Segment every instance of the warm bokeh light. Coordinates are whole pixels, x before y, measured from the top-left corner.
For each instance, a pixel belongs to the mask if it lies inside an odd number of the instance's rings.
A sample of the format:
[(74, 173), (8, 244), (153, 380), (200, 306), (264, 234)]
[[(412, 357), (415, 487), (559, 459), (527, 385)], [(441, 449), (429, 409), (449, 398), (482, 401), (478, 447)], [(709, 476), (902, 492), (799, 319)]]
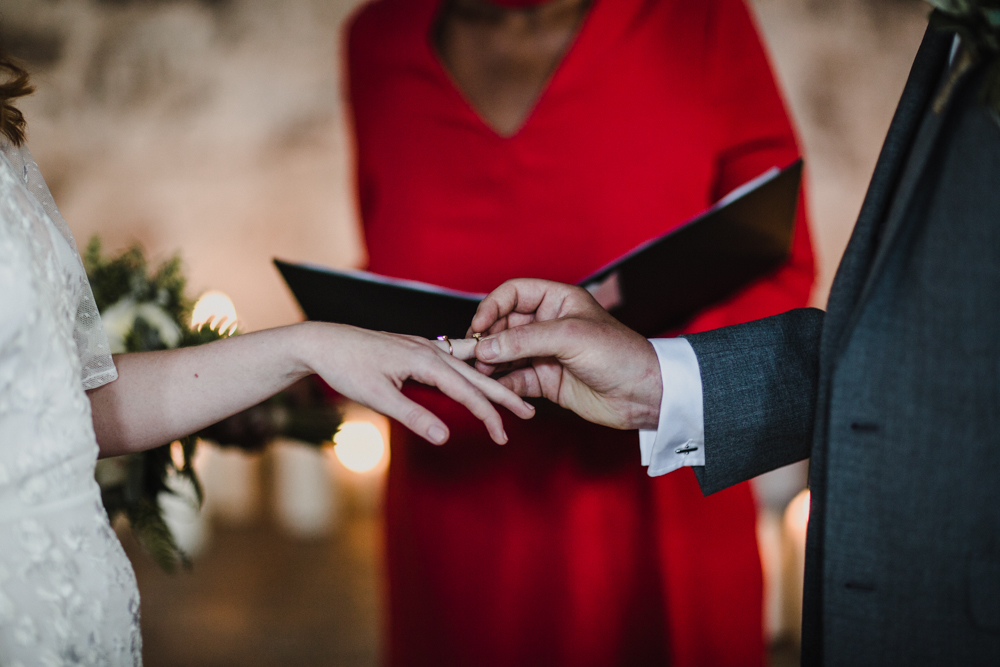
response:
[(801, 626), (806, 539), (810, 510), (810, 491), (806, 489), (797, 494), (786, 507), (782, 521), (785, 545), (783, 556), (782, 613), (782, 625), (794, 645), (799, 645), (801, 638)]
[(183, 447), (180, 441), (175, 441), (171, 443), (170, 450), (171, 459), (175, 468), (179, 470), (185, 468), (185, 461)]
[(191, 326), (196, 329), (208, 323), (211, 329), (218, 330), (221, 335), (230, 335), (236, 332), (237, 324), (237, 316), (235, 307), (229, 296), (219, 291), (213, 290), (205, 293), (198, 299), (193, 310), (191, 320)]
[(348, 469), (357, 473), (364, 473), (375, 469), (385, 454), (385, 444), (382, 434), (377, 426), (367, 421), (348, 421), (343, 423), (334, 438), (334, 452), (339, 461)]
[(785, 523), (786, 529), (791, 531), (797, 536), (805, 536), (810, 510), (810, 491), (805, 489), (795, 496), (786, 509), (785, 514)]

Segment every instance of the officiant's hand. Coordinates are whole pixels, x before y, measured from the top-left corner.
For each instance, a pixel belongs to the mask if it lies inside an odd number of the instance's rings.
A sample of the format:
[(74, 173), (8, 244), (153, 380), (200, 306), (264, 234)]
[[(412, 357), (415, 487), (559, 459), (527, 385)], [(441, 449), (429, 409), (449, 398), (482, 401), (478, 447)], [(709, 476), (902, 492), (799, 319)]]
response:
[(309, 344), (306, 358), (311, 370), (319, 375), (332, 387), (344, 396), (397, 420), (417, 434), (436, 444), (442, 444), (448, 439), (448, 428), (436, 415), (405, 396), (400, 390), (404, 382), (411, 379), (437, 388), (454, 400), (462, 404), (484, 423), (492, 439), (500, 445), (508, 442), (501, 418), (493, 403), (503, 405), (516, 415), (525, 419), (534, 416), (534, 407), (524, 401), (508, 388), (478, 372), (431, 341), (419, 337), (369, 331), (348, 326), (316, 323), (311, 328), (317, 338)]
[(477, 369), (486, 374), (509, 372), (498, 380), (519, 395), (527, 397), (543, 397), (575, 412), (589, 421), (620, 429), (657, 429), (662, 386), (658, 357), (649, 341), (616, 320), (584, 289), (555, 282), (532, 279), (516, 279), (504, 283), (480, 303), (470, 331), (489, 333), (476, 347)]

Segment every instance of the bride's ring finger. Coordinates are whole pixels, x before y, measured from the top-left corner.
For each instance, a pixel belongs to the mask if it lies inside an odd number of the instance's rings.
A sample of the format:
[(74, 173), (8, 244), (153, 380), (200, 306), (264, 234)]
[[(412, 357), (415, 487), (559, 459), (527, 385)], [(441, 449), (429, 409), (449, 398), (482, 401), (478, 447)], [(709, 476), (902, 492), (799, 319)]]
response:
[(534, 415), (535, 408), (506, 387), (480, 373), (464, 362), (449, 360), (454, 369), (494, 403), (505, 406), (515, 414), (523, 419), (529, 418)]
[(465, 361), (475, 358), (475, 348), (477, 341), (471, 338), (465, 339), (447, 339), (442, 337), (437, 340), (431, 341), (443, 352), (449, 354), (458, 360)]

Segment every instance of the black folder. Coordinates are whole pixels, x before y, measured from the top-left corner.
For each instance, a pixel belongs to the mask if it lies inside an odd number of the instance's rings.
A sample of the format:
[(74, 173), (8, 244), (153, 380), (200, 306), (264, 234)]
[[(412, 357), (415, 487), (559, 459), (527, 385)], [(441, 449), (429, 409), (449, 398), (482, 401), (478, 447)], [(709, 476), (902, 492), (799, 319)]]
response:
[[(680, 327), (698, 312), (732, 296), (750, 283), (778, 269), (790, 255), (803, 164), (799, 160), (782, 169), (775, 167), (727, 195), (719, 202), (691, 220), (639, 246), (580, 281), (619, 320), (648, 338)], [(463, 337), (484, 294), (463, 292), (419, 282), (390, 278), (363, 271), (335, 269), (314, 265), (273, 260), (308, 318), (430, 338), (440, 335)]]

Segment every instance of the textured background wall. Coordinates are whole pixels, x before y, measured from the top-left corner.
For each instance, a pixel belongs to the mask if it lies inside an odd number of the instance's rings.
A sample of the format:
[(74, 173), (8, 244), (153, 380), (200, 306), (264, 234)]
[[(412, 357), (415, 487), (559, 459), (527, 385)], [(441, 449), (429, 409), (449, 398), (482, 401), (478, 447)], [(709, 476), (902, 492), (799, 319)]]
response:
[(30, 123), (29, 143), (63, 211), (80, 240), (99, 232), (111, 248), (140, 240), (154, 256), (182, 251), (194, 289), (218, 288), (230, 294), (249, 329), (295, 321), (299, 314), (269, 260), (274, 256), (353, 266), (363, 262), (349, 193), (346, 142), (339, 96), (339, 29), (353, 2), (309, 0), (156, 1), (152, 0), (3, 0), (0, 5), (4, 38), (33, 65), (38, 93), (22, 105)]
[[(299, 314), (269, 261), (274, 255), (344, 266), (363, 264), (349, 177), (349, 147), (339, 95), (340, 25), (357, 0), (0, 0), (0, 35), (12, 50), (28, 59), (35, 73), (39, 92), (23, 105), (30, 122), (30, 144), (71, 226), (82, 240), (97, 232), (115, 249), (137, 239), (157, 256), (182, 251), (194, 289), (219, 288), (233, 296), (244, 323), (251, 329), (294, 321)], [(821, 253), (821, 277), (814, 301), (822, 304), (857, 211), (886, 128), (923, 29), (926, 6), (914, 0), (755, 0), (754, 5), (803, 139), (809, 172), (815, 237)]]

